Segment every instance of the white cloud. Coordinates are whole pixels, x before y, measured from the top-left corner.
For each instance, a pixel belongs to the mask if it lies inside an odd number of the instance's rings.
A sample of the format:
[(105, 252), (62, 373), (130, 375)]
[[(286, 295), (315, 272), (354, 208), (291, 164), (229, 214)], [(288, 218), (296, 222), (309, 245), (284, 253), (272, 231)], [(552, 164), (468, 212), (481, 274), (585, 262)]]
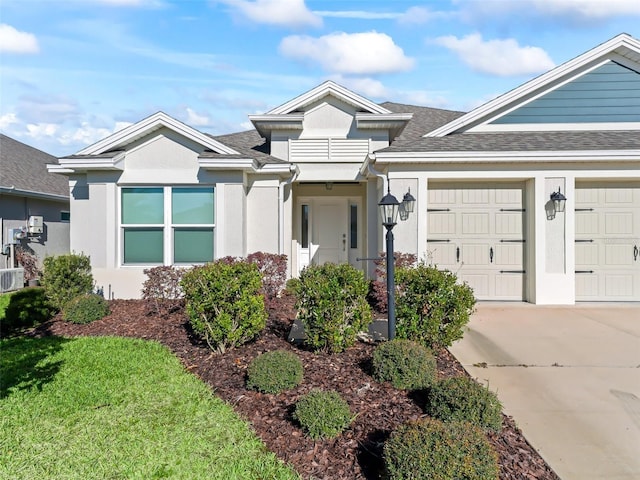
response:
[(636, 0), (533, 0), (528, 1), (533, 7), (542, 13), (554, 15), (579, 15), (580, 17), (592, 19), (601, 19), (624, 15), (640, 15), (640, 2)]
[(402, 15), (401, 13), (387, 12), (358, 11), (352, 10), (348, 10), (346, 11), (315, 11), (312, 13), (323, 17), (344, 18), (368, 20), (391, 19), (397, 19)]
[(0, 24), (0, 52), (27, 54), (39, 53), (39, 46), (35, 35), (26, 32), (22, 32), (7, 24)]
[(279, 49), (284, 56), (298, 60), (304, 60), (318, 64), (326, 71), (338, 73), (363, 75), (407, 71), (413, 67), (414, 60), (406, 56), (401, 48), (395, 44), (392, 38), (384, 33), (370, 32), (350, 34), (339, 32), (316, 38), (308, 36), (292, 36), (286, 37), (281, 41)]
[(552, 68), (556, 65), (544, 50), (538, 47), (526, 46), (520, 46), (515, 39), (493, 40), (484, 41), (480, 34), (474, 33), (461, 38), (453, 36), (438, 37), (434, 42), (445, 47), (456, 53), (462, 61), (476, 71), (501, 76), (510, 76), (541, 73)]
[(201, 127), (208, 126), (212, 123), (209, 117), (205, 115), (200, 115), (196, 113), (193, 109), (186, 107), (187, 117), (185, 123), (193, 127)]
[(13, 124), (17, 124), (18, 120), (16, 114), (12, 113), (7, 113), (7, 114), (0, 116), (0, 129), (5, 129), (11, 125)]
[(434, 18), (442, 14), (432, 12), (427, 7), (421, 7), (415, 6), (411, 7), (398, 18), (398, 22), (402, 24), (424, 24), (428, 22)]
[(366, 97), (377, 98), (387, 98), (389, 95), (389, 91), (380, 81), (366, 77), (345, 77), (341, 75), (334, 75), (330, 79), (341, 85)]
[(480, 20), (490, 18), (495, 19), (496, 15), (502, 17), (510, 17), (526, 11), (529, 16), (552, 18), (557, 17), (575, 20), (600, 20), (628, 15), (640, 15), (640, 2), (636, 0), (537, 0), (498, 1), (457, 0), (453, 2), (460, 7), (460, 13), (463, 18)]
[(303, 0), (219, 0), (219, 2), (227, 5), (235, 9), (239, 14), (252, 21), (257, 23), (299, 28), (307, 26), (316, 27), (321, 27), (323, 23), (322, 18), (309, 10), (306, 6)]

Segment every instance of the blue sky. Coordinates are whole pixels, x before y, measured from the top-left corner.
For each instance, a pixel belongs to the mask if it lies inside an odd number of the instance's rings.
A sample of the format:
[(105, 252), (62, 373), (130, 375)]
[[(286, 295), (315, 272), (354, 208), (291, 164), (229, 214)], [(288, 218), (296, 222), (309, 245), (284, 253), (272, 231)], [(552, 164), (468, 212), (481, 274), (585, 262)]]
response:
[(57, 156), (70, 154), (160, 110), (204, 132), (215, 134), (230, 133), (251, 128), (246, 115), (266, 112), (330, 78), (376, 102), (390, 101), (464, 111), (469, 110), (582, 53), (623, 32), (640, 39), (640, 0), (439, 0), (433, 1), (287, 0), (0, 0), (0, 132)]

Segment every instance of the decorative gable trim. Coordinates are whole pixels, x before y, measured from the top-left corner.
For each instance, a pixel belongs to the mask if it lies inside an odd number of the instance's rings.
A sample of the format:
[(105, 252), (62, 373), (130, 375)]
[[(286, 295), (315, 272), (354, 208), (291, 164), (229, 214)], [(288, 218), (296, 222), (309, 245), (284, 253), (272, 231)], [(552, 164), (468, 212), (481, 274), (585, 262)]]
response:
[[(577, 57), (483, 105), (447, 124), (424, 135), (424, 137), (442, 137), (455, 132), (473, 131), (507, 131), (503, 126), (493, 125), (487, 129), (487, 123), (493, 120), (507, 111), (511, 111), (543, 93), (551, 88), (567, 82), (576, 76), (594, 68), (611, 59), (623, 64), (640, 63), (640, 41), (627, 34), (621, 34)], [(588, 124), (583, 124), (582, 129), (594, 128)], [(539, 124), (536, 129), (544, 129)], [(559, 129), (557, 124), (554, 129)]]
[(110, 136), (78, 152), (78, 155), (98, 155), (116, 149), (120, 150), (126, 145), (160, 128), (165, 127), (209, 149), (221, 154), (238, 154), (238, 152), (206, 135), (171, 117), (163, 112), (158, 112), (117, 132)]
[(289, 114), (305, 107), (315, 102), (328, 95), (330, 95), (340, 100), (353, 106), (358, 110), (371, 113), (384, 114), (388, 114), (392, 112), (381, 106), (343, 87), (332, 81), (325, 81), (325, 82), (311, 90), (268, 112), (267, 115), (280, 115)]

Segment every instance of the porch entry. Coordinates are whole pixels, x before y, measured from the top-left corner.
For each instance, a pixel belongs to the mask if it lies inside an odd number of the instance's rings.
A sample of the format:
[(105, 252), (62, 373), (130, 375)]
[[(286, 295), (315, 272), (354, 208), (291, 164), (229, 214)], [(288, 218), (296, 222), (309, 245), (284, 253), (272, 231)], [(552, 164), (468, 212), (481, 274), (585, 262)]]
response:
[(360, 256), (361, 242), (361, 221), (360, 217), (361, 203), (359, 199), (351, 199), (347, 197), (310, 197), (308, 198), (299, 198), (297, 211), (299, 230), (299, 263), (300, 270), (307, 266), (312, 264), (316, 265), (326, 263), (349, 263), (360, 268), (355, 259)]

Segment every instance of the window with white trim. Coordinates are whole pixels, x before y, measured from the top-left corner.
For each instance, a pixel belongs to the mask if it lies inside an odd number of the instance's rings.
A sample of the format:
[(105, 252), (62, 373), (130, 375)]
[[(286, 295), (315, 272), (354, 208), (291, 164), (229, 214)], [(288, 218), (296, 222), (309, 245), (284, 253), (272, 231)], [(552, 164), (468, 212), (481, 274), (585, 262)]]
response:
[(205, 263), (214, 260), (214, 187), (121, 187), (121, 196), (122, 262), (126, 265), (160, 265)]

